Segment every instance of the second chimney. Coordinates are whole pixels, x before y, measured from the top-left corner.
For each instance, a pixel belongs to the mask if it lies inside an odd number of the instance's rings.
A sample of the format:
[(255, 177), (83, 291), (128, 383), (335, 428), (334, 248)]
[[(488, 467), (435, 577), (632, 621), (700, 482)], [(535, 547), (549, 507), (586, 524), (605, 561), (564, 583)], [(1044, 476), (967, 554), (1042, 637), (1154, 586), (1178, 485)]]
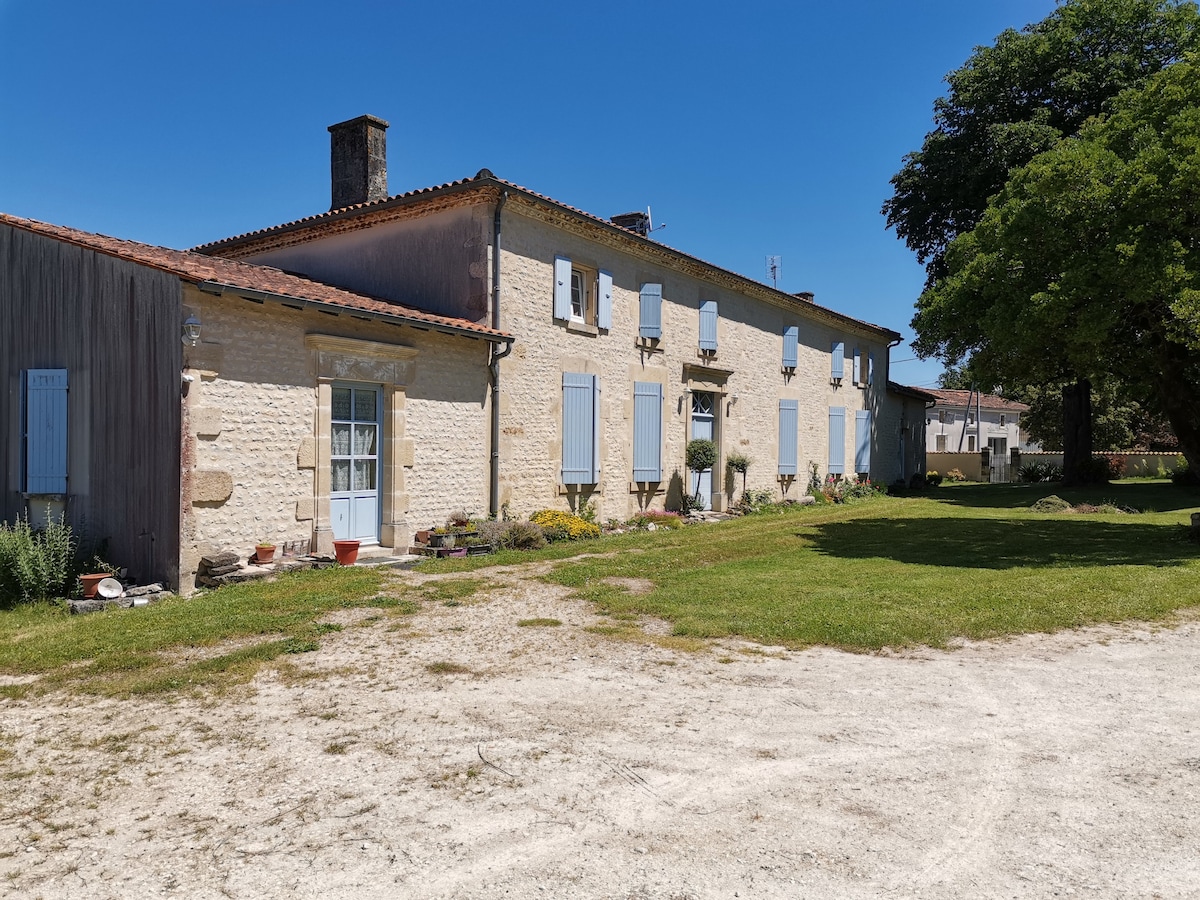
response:
[(389, 123), (374, 116), (365, 115), (328, 127), (331, 136), (331, 211), (388, 197), (386, 157), (386, 131)]

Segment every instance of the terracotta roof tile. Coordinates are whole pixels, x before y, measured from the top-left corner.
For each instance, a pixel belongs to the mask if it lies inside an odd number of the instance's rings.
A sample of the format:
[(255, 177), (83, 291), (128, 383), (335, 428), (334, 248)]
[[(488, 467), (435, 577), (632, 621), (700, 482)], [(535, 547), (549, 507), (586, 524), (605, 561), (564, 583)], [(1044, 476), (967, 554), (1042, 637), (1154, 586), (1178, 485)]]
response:
[[(976, 401), (972, 397), (972, 391), (966, 390), (923, 389), (934, 397), (940, 405), (966, 407), (969, 399), (973, 407)], [(1029, 406), (1023, 403), (1006, 399), (995, 395), (983, 394), (979, 401), (982, 408), (989, 409), (1009, 410), (1017, 412), (1029, 411)]]
[(210, 256), (191, 251), (178, 250), (121, 239), (0, 213), (0, 223), (49, 237), (166, 272), (193, 283), (210, 282), (239, 289), (425, 323), (433, 327), (478, 334), (482, 336), (510, 339), (508, 334), (464, 319), (441, 316), (399, 304), (340, 289), (271, 267)]
[(194, 250), (201, 253), (217, 253), (270, 235), (317, 225), (323, 222), (366, 214), (391, 207), (423, 202), (433, 196), (492, 185), (513, 190), (628, 236), (633, 240), (646, 242), (675, 255), (728, 275), (762, 289), (772, 291), (791, 304), (802, 303), (842, 320), (855, 323), (893, 336), (898, 341), (902, 336), (892, 329), (852, 317), (811, 301), (799, 301), (792, 295), (713, 264), (638, 233), (628, 228), (515, 183), (497, 177), (489, 170), (483, 169), (474, 176), (317, 214), (311, 216), (196, 246)]

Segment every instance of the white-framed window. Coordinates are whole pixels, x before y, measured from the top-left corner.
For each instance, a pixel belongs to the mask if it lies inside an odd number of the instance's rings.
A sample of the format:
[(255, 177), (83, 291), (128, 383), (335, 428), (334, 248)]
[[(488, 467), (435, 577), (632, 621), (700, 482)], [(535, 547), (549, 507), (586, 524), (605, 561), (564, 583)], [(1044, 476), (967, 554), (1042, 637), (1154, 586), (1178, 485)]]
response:
[(588, 266), (563, 256), (556, 256), (554, 263), (553, 315), (556, 319), (603, 329), (611, 329), (613, 293), (613, 278), (609, 272)]
[(966, 415), (967, 415), (967, 424), (971, 425), (975, 424), (975, 413), (968, 411)]
[(970, 435), (968, 438), (968, 446), (967, 448), (968, 452), (974, 452), (976, 449), (976, 439), (974, 435)]
[(947, 436), (944, 434), (938, 434), (936, 437), (936, 452), (946, 452)]
[(1006, 426), (1006, 414), (999, 414), (999, 424), (1002, 428)]
[(938, 422), (944, 424), (947, 420), (946, 410), (939, 410), (938, 415)]

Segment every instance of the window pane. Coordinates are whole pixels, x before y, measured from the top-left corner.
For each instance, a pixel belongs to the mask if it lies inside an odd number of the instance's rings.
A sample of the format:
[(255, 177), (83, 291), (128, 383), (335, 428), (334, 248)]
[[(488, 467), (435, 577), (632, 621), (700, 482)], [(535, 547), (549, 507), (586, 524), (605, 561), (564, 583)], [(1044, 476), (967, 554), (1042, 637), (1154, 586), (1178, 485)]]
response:
[(332, 393), (331, 411), (333, 420), (347, 420), (351, 418), (351, 390), (346, 388), (333, 388)]
[(336, 456), (346, 456), (350, 454), (350, 426), (334, 424), (332, 428), (331, 445), (331, 455)]
[(350, 490), (350, 464), (348, 460), (334, 460), (331, 466), (331, 490), (334, 492), (344, 492)]
[(375, 490), (376, 461), (372, 459), (368, 460), (354, 460), (354, 491)]
[(584, 318), (584, 313), (585, 297), (584, 293), (583, 276), (581, 272), (573, 269), (571, 277), (571, 291), (572, 315), (577, 318)]
[(373, 425), (367, 425), (355, 424), (354, 429), (354, 456), (374, 456), (376, 452), (376, 435), (377, 427)]
[(376, 403), (377, 391), (356, 389), (354, 393), (354, 420), (359, 421), (365, 421), (372, 422), (376, 421)]

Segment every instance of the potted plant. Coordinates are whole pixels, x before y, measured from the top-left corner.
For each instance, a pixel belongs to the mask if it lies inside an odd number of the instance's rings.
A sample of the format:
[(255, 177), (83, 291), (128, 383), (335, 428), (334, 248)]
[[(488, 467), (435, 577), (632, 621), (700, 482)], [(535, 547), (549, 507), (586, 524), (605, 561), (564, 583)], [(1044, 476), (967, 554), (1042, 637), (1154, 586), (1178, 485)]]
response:
[(90, 599), (94, 598), (100, 581), (112, 576), (107, 572), (80, 574), (79, 579), (82, 586), (82, 594), (85, 599)]
[(355, 564), (359, 550), (360, 544), (359, 540), (333, 540), (335, 556), (338, 564), (346, 566)]
[(264, 540), (256, 545), (255, 550), (255, 560), (259, 563), (267, 563), (271, 562), (275, 554), (276, 546), (271, 542)]

